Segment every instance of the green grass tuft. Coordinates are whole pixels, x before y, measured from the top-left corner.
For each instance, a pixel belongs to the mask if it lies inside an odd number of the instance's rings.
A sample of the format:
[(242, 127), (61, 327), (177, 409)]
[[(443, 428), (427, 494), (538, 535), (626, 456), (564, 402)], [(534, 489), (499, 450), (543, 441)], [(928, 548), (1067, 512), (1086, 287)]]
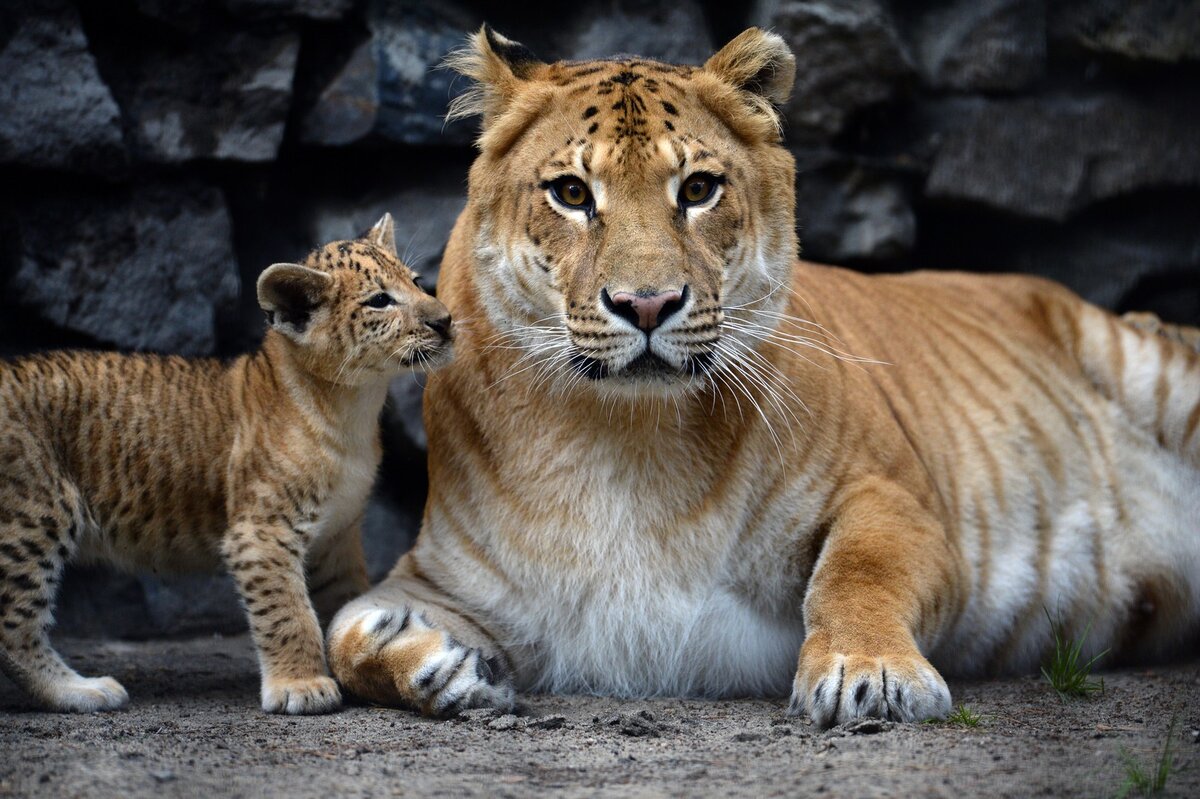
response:
[(1126, 750), (1122, 749), (1121, 754), (1125, 775), (1125, 782), (1117, 795), (1118, 799), (1124, 799), (1129, 796), (1151, 797), (1163, 792), (1174, 764), (1173, 759), (1172, 744), (1177, 729), (1178, 715), (1172, 719), (1157, 763), (1146, 766)]
[(982, 721), (982, 715), (972, 710), (965, 705), (960, 703), (946, 719), (946, 723), (973, 728), (981, 726)]
[(1063, 700), (1071, 698), (1085, 698), (1104, 691), (1103, 680), (1091, 680), (1091, 671), (1095, 664), (1108, 653), (1106, 649), (1084, 662), (1082, 658), (1082, 650), (1091, 626), (1090, 621), (1077, 639), (1068, 639), (1061, 623), (1056, 623), (1050, 615), (1049, 610), (1044, 608), (1054, 636), (1054, 649), (1048, 664), (1042, 667), (1042, 673)]

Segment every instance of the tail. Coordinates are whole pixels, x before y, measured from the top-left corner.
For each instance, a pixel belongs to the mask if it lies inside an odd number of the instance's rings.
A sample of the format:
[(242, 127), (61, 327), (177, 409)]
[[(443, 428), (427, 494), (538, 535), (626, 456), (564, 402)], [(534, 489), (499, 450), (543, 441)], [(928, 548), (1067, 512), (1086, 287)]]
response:
[(1099, 389), (1125, 409), (1130, 418), (1157, 438), (1161, 445), (1200, 467), (1200, 329), (1164, 323), (1151, 313), (1128, 314), (1119, 318), (1094, 306), (1080, 304), (1073, 326), (1075, 353), (1086, 375)]

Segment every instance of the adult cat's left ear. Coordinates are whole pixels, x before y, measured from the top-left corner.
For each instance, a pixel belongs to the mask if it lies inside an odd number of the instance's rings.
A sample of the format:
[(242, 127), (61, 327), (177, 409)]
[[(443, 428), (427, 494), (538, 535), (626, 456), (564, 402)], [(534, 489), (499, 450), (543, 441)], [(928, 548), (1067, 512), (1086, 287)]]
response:
[(332, 282), (332, 277), (327, 273), (297, 264), (279, 263), (271, 266), (262, 273), (257, 282), (257, 295), (260, 306), (266, 313), (272, 327), (291, 338), (298, 338), (305, 332), (312, 314), (324, 302), (325, 294)]
[(385, 213), (381, 219), (370, 229), (364, 237), (365, 240), (391, 254), (398, 256), (395, 240), (394, 221), (390, 213)]
[(795, 57), (783, 39), (777, 34), (753, 27), (742, 32), (707, 60), (703, 69), (739, 90), (764, 99), (776, 106), (781, 106), (787, 101), (795, 80)]

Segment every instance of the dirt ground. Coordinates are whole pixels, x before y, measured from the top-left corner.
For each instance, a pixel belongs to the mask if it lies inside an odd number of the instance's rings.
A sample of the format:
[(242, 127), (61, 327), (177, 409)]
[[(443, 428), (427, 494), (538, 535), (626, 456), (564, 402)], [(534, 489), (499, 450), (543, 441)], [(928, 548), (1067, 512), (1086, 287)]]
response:
[(115, 676), (130, 690), (131, 706), (122, 712), (85, 716), (34, 712), (13, 686), (0, 676), (0, 796), (108, 797), (215, 796), (567, 796), (943, 796), (948, 797), (1115, 796), (1124, 782), (1123, 756), (1149, 762), (1160, 753), (1173, 716), (1179, 717), (1172, 744), (1176, 760), (1164, 795), (1200, 797), (1200, 659), (1169, 666), (1106, 673), (1103, 696), (1063, 704), (1044, 682), (1034, 678), (950, 683), (955, 699), (984, 716), (978, 728), (947, 724), (895, 725), (871, 721), (823, 732), (783, 715), (783, 702), (678, 700), (628, 701), (579, 697), (526, 697), (520, 714), (499, 717), (478, 710), (456, 720), (428, 720), (397, 710), (356, 705), (332, 716), (297, 718), (264, 715), (258, 708), (256, 660), (247, 637), (140, 643), (63, 640), (62, 651), (86, 674)]

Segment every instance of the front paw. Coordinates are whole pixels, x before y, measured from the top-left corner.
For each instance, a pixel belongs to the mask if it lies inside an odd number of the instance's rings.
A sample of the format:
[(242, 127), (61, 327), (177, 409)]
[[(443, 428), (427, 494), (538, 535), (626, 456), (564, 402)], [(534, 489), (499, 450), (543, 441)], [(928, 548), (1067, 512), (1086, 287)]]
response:
[(403, 704), (429, 716), (452, 715), (468, 708), (487, 707), (508, 710), (514, 706), (514, 693), (511, 682), (497, 658), (491, 657), (481, 650), (465, 646), (446, 633), (432, 626), (422, 614), (398, 607), (394, 612), (371, 608), (336, 619), (331, 629), (329, 644), (330, 663), (336, 677), (351, 693), (381, 704)]
[(265, 678), (262, 685), (262, 707), (265, 712), (295, 715), (311, 715), (328, 713), (338, 709), (341, 704), (341, 692), (334, 680), (325, 676), (308, 678)]
[(869, 717), (908, 722), (917, 722), (933, 718), (944, 718), (951, 709), (950, 693), (943, 679), (927, 660), (919, 654), (874, 656), (839, 652), (803, 652), (788, 711), (791, 716), (806, 711), (817, 726), (828, 727), (857, 718)]

